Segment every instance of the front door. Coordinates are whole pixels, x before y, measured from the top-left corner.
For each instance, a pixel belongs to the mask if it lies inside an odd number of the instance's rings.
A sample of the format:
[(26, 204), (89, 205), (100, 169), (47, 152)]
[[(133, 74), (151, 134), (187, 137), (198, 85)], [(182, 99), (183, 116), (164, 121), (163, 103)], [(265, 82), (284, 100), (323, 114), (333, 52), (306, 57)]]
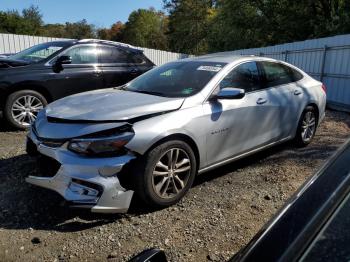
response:
[(65, 51), (62, 55), (66, 55), (72, 58), (71, 64), (62, 65), (62, 70), (50, 73), (51, 75), (47, 83), (55, 99), (73, 94), (103, 88), (103, 78), (102, 71), (98, 64), (96, 44), (88, 44), (86, 45), (77, 45)]

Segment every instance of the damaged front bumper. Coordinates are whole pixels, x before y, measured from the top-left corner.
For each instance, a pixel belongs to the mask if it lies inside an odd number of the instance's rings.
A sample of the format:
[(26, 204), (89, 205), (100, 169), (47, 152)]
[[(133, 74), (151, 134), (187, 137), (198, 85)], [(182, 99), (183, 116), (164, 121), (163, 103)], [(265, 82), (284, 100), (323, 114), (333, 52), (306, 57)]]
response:
[[(57, 167), (53, 174), (40, 176), (30, 176), (25, 179), (28, 183), (56, 191), (66, 200), (70, 202), (73, 207), (86, 208), (90, 208), (92, 212), (103, 213), (123, 213), (128, 211), (134, 191), (123, 188), (120, 183), (118, 175), (124, 166), (137, 157), (130, 153), (122, 156), (103, 158), (97, 158), (85, 157), (72, 152), (67, 149), (68, 142), (58, 146), (54, 144), (47, 144), (39, 140), (32, 130), (31, 130), (27, 138), (27, 153), (32, 154), (36, 153), (42, 155), (51, 159), (57, 163)], [(49, 169), (54, 169), (55, 164)]]

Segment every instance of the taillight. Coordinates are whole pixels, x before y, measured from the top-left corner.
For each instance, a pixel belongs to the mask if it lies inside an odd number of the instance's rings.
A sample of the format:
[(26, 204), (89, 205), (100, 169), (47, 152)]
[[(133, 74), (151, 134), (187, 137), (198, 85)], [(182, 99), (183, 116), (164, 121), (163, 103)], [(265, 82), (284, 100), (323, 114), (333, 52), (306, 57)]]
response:
[(325, 93), (327, 92), (327, 88), (326, 88), (325, 84), (322, 84), (322, 88)]

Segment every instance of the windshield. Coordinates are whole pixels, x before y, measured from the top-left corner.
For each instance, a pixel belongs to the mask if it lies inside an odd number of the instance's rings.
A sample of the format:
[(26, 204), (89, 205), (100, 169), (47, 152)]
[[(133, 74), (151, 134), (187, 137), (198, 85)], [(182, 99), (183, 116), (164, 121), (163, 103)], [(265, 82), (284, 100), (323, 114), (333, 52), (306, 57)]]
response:
[(194, 61), (188, 62), (187, 60), (182, 62), (172, 62), (156, 68), (142, 75), (129, 83), (125, 88), (125, 90), (150, 94), (167, 97), (186, 97), (191, 96), (201, 91), (208, 82), (224, 67), (225, 63)]
[(32, 63), (39, 62), (47, 58), (53, 54), (57, 52), (69, 44), (68, 42), (48, 42), (50, 43), (45, 43), (33, 46), (18, 53), (9, 57), (10, 59), (17, 60), (28, 61), (26, 62)]

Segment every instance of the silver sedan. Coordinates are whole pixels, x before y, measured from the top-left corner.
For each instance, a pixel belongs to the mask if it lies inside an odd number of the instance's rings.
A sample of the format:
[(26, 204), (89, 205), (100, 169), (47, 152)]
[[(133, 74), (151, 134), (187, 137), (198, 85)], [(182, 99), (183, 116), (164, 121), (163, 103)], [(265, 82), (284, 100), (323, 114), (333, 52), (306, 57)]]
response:
[(288, 140), (293, 140), (299, 146), (307, 146), (314, 136), (317, 127), (325, 115), (326, 98), (325, 87), (320, 83), (296, 67), (281, 61), (251, 56), (244, 57), (233, 56), (229, 53), (220, 53), (172, 62), (156, 68), (135, 79), (124, 86), (77, 94), (54, 102), (41, 111), (32, 126), (27, 141), (27, 152), (37, 157), (42, 171), (40, 176), (30, 176), (25, 180), (32, 184), (54, 190), (60, 194), (75, 207), (89, 208), (93, 212), (117, 213), (127, 211), (134, 193), (138, 195), (148, 205), (159, 207), (167, 207), (179, 201), (191, 187), (196, 175)]

